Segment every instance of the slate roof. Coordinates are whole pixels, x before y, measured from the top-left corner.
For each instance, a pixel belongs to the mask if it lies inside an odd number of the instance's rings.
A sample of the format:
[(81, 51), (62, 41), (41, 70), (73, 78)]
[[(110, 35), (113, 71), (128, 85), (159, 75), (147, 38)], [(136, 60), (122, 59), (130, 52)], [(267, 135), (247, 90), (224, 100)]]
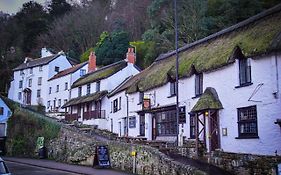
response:
[(64, 108), (66, 107), (75, 105), (84, 103), (88, 102), (95, 101), (102, 99), (103, 97), (107, 95), (108, 92), (105, 90), (106, 91), (101, 91), (91, 94), (75, 98), (74, 98), (70, 100), (61, 107)]
[(66, 69), (62, 71), (61, 71), (52, 77), (47, 81), (49, 81), (62, 77), (75, 72), (87, 64), (89, 62), (83, 62), (85, 63), (81, 63), (70, 68)]
[(215, 89), (211, 87), (207, 87), (203, 94), (202, 95), (192, 109), (191, 112), (198, 112), (206, 110), (215, 110), (222, 109), (223, 107), (220, 101), (217, 93)]
[[(214, 71), (215, 70), (228, 65), (234, 63), (235, 59), (234, 59), (236, 51), (241, 51), (241, 54), (246, 57), (251, 57), (255, 59), (261, 58), (257, 56), (281, 50), (281, 3), (279, 5), (228, 28), (185, 46), (179, 49), (179, 78), (189, 77), (195, 73)], [(154, 63), (142, 72), (140, 74), (137, 80), (133, 79), (127, 82), (124, 86), (127, 87), (127, 92), (131, 93), (139, 91), (143, 92), (154, 88), (162, 86), (168, 82), (171, 78), (175, 78), (176, 71), (175, 66), (176, 59), (175, 54), (175, 50), (166, 54), (161, 55), (156, 59)]]
[(73, 88), (86, 84), (98, 81), (102, 79), (104, 79), (116, 73), (121, 70), (127, 66), (127, 62), (124, 60), (122, 60), (117, 62), (103, 67), (93, 72), (91, 72), (83, 76), (77, 80), (73, 83), (72, 88)]

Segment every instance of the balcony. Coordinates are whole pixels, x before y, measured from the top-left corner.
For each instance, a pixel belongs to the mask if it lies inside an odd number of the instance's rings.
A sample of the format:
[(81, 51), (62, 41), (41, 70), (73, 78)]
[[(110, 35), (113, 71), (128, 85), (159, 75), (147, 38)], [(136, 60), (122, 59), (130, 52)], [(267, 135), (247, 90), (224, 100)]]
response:
[(83, 120), (98, 119), (105, 119), (105, 110), (96, 110), (94, 111), (88, 111), (83, 113)]
[(71, 121), (78, 120), (79, 116), (78, 118), (78, 114), (66, 114), (65, 117), (66, 122), (67, 121)]

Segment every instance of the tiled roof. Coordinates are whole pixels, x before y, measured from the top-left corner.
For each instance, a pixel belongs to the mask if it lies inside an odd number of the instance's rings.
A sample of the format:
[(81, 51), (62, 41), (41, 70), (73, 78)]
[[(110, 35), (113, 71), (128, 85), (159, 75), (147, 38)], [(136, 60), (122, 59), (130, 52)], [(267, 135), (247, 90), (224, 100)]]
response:
[(79, 104), (88, 103), (86, 102), (96, 101), (101, 99), (108, 93), (105, 89), (105, 91), (101, 91), (91, 94), (88, 95), (75, 98), (74, 98), (70, 100), (61, 107), (63, 108)]
[(127, 66), (127, 62), (123, 60), (119, 61), (110, 65), (103, 67), (93, 72), (91, 72), (83, 76), (77, 80), (73, 83), (72, 88), (76, 87), (93, 82), (100, 81), (98, 80), (104, 79), (116, 73), (121, 70)]
[(75, 72), (87, 64), (89, 62), (83, 62), (85, 63), (81, 63), (70, 68), (66, 69), (62, 71), (61, 71), (48, 80), (49, 81), (59, 78), (64, 76)]

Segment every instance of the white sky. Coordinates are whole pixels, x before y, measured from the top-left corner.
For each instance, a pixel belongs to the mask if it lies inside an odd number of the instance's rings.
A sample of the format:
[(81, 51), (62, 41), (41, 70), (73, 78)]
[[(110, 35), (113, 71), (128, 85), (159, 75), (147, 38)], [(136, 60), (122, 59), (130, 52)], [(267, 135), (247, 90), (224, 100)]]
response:
[[(4, 13), (8, 13), (10, 14), (18, 12), (22, 6), (22, 4), (28, 2), (32, 0), (30, 0), (0, 0), (0, 11), (3, 11)], [(47, 0), (33, 0), (34, 1), (38, 2), (42, 4), (45, 4), (43, 3)]]

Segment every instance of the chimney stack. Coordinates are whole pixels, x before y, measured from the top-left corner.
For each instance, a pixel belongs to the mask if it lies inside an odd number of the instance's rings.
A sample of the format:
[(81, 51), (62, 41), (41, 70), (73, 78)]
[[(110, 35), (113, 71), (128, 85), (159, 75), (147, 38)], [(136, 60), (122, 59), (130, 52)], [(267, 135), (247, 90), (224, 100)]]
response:
[(88, 72), (92, 72), (96, 70), (96, 56), (94, 52), (91, 52), (89, 56), (88, 67)]
[(128, 63), (135, 64), (136, 58), (136, 56), (134, 52), (134, 48), (128, 48), (127, 57), (127, 59)]

